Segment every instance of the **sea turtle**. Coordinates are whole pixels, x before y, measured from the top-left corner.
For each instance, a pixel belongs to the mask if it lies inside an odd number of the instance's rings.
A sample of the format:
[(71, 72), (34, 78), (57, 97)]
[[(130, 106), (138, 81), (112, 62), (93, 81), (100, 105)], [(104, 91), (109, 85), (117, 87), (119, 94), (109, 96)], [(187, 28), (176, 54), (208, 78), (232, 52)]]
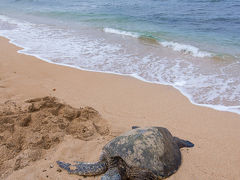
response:
[(95, 176), (105, 173), (100, 180), (157, 180), (166, 178), (176, 172), (181, 163), (181, 154), (179, 148), (186, 147), (194, 147), (192, 143), (173, 136), (171, 134), (166, 128), (158, 127), (140, 128), (133, 125), (132, 130), (115, 138), (103, 147), (100, 159), (97, 163), (85, 163), (76, 161), (75, 165), (59, 161), (56, 162), (60, 167), (66, 170), (70, 173), (85, 176)]

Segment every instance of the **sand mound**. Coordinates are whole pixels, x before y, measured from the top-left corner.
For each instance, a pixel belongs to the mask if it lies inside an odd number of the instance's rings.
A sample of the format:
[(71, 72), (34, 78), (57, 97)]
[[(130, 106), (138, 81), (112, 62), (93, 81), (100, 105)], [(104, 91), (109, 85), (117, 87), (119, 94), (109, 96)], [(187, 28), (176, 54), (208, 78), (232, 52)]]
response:
[(90, 107), (81, 108), (77, 109), (63, 103), (60, 103), (55, 97), (45, 97), (43, 98), (32, 99), (22, 103), (17, 103), (12, 101), (8, 101), (3, 104), (0, 104), (0, 173), (0, 179), (7, 176), (14, 170), (20, 169), (28, 165), (33, 161), (40, 160), (48, 150), (61, 142), (65, 134), (69, 134), (82, 140), (90, 140), (102, 135), (107, 135), (109, 131), (105, 121), (97, 111)]

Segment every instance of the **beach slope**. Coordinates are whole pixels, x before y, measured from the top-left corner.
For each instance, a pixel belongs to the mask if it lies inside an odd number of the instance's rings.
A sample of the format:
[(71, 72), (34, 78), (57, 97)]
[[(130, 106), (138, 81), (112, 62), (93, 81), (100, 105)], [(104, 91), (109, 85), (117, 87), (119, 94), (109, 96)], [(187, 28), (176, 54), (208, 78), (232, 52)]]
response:
[[(110, 133), (105, 136), (95, 138), (87, 141), (74, 138), (70, 135), (66, 135), (63, 141), (45, 154), (43, 158), (22, 169), (15, 171), (5, 179), (83, 179), (79, 176), (69, 175), (65, 171), (60, 172), (55, 162), (59, 160), (67, 161), (71, 162), (75, 160), (93, 162), (97, 160), (101, 152), (101, 148), (111, 139), (116, 136), (131, 129), (131, 126), (135, 125), (143, 127), (148, 126), (162, 126), (168, 128), (172, 134), (181, 138), (189, 140), (196, 145), (190, 149), (181, 149), (183, 157), (181, 167), (169, 180), (189, 180), (198, 179), (221, 180), (225, 179), (230, 180), (236, 180), (240, 178), (240, 116), (234, 113), (218, 111), (204, 107), (196, 106), (190, 103), (188, 99), (182, 95), (179, 91), (169, 86), (146, 83), (130, 77), (101, 73), (83, 71), (71, 68), (48, 63), (31, 56), (17, 53), (20, 48), (10, 44), (6, 38), (0, 38), (0, 104), (10, 100), (18, 102), (33, 98), (48, 96), (54, 96), (68, 104), (76, 108), (86, 106), (90, 106), (97, 110), (106, 121), (109, 127)], [(84, 178), (87, 179), (99, 179), (99, 177)]]

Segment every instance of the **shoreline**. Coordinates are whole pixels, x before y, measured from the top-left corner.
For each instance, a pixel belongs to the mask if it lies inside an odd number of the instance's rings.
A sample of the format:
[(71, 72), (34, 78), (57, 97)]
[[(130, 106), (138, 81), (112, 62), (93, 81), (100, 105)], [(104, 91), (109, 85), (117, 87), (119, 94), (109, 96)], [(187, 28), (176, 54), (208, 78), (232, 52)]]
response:
[[(188, 99), (177, 90), (170, 86), (146, 83), (132, 77), (103, 73), (84, 71), (64, 66), (48, 63), (32, 56), (16, 53), (21, 49), (13, 45), (5, 38), (0, 37), (0, 85), (5, 88), (0, 88), (1, 97), (0, 102), (8, 100), (23, 100), (50, 95), (54, 96), (75, 107), (84, 106), (90, 106), (98, 110), (107, 121), (110, 127), (111, 136), (104, 139), (98, 139), (90, 141), (82, 141), (66, 137), (65, 141), (46, 155), (48, 160), (44, 161), (44, 159), (33, 163), (34, 164), (18, 171), (16, 171), (6, 179), (12, 179), (16, 178), (21, 179), (27, 178), (44, 179), (45, 175), (42, 171), (43, 168), (61, 158), (67, 160), (77, 160), (77, 158), (87, 161), (96, 161), (100, 152), (102, 146), (111, 138), (129, 130), (134, 125), (143, 126), (162, 126), (168, 128), (173, 135), (189, 140), (195, 144), (194, 148), (181, 150), (183, 158), (181, 167), (175, 174), (168, 179), (172, 180), (179, 179), (189, 180), (196, 179), (238, 179), (240, 175), (239, 169), (240, 165), (239, 149), (240, 145), (239, 141), (240, 137), (239, 131), (240, 127), (240, 115), (234, 113), (219, 111), (191, 104)], [(49, 172), (49, 177), (53, 179), (75, 179), (79, 176), (71, 176), (64, 172), (57, 174), (55, 167), (53, 171)], [(99, 179), (99, 177), (95, 178), (91, 177), (85, 179)]]
[(240, 115), (240, 111), (238, 110), (240, 107), (236, 106), (225, 106), (221, 105), (205, 104), (200, 104), (193, 101), (190, 94), (185, 93), (181, 88), (179, 88), (173, 84), (167, 83), (162, 82), (162, 83), (155, 81), (149, 81), (135, 74), (125, 74), (117, 73), (109, 71), (102, 71), (85, 69), (74, 65), (68, 65), (68, 64), (52, 62), (52, 61), (41, 57), (38, 55), (31, 54), (23, 51), (28, 49), (12, 41), (12, 40), (8, 38), (10, 37), (0, 36), (1, 37), (8, 39), (9, 43), (10, 43), (20, 48), (21, 49), (17, 50), (18, 53), (30, 56), (32, 56), (41, 60), (48, 63), (58, 65), (72, 68), (83, 71), (101, 73), (107, 74), (118, 75), (133, 78), (145, 82), (143, 83), (147, 83), (159, 85), (170, 86), (176, 89), (177, 90), (191, 102), (192, 104), (197, 106), (210, 108), (219, 111), (235, 113), (239, 115)]

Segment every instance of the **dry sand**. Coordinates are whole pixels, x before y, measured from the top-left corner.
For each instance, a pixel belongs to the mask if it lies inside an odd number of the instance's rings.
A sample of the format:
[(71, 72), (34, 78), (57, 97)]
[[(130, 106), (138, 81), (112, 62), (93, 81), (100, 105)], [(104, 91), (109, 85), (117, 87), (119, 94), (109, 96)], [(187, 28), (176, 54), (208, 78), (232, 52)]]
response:
[[(16, 159), (12, 160), (12, 164), (18, 166), (6, 179), (32, 179), (99, 179), (99, 177), (84, 178), (80, 176), (70, 175), (63, 171), (59, 173), (55, 160), (61, 160), (71, 162), (75, 160), (93, 162), (97, 160), (102, 148), (109, 140), (118, 135), (129, 130), (132, 125), (144, 126), (162, 126), (167, 128), (176, 136), (189, 140), (195, 144), (194, 148), (181, 150), (183, 157), (182, 164), (179, 170), (168, 179), (173, 180), (220, 180), (224, 179), (231, 180), (240, 180), (240, 116), (236, 114), (227, 112), (222, 112), (203, 107), (193, 105), (182, 95), (174, 88), (167, 86), (145, 83), (133, 78), (109, 74), (89, 72), (56, 65), (44, 62), (34, 57), (16, 53), (19, 48), (9, 43), (7, 39), (0, 38), (0, 104), (9, 103), (22, 104), (21, 107), (25, 107), (22, 102), (29, 99), (47, 96), (54, 96), (75, 108), (90, 106), (97, 110), (103, 118), (102, 124), (104, 128), (109, 128), (109, 132), (103, 135), (95, 135), (88, 139), (81, 139), (66, 131), (60, 131), (59, 140), (54, 141), (49, 140), (52, 148), (43, 149), (40, 154), (42, 156), (33, 155), (34, 158), (26, 161), (29, 165), (25, 167), (24, 162), (22, 167)], [(29, 120), (23, 118), (23, 122), (19, 124), (27, 128)], [(35, 135), (25, 133), (25, 138)], [(46, 135), (44, 130), (42, 135)]]

